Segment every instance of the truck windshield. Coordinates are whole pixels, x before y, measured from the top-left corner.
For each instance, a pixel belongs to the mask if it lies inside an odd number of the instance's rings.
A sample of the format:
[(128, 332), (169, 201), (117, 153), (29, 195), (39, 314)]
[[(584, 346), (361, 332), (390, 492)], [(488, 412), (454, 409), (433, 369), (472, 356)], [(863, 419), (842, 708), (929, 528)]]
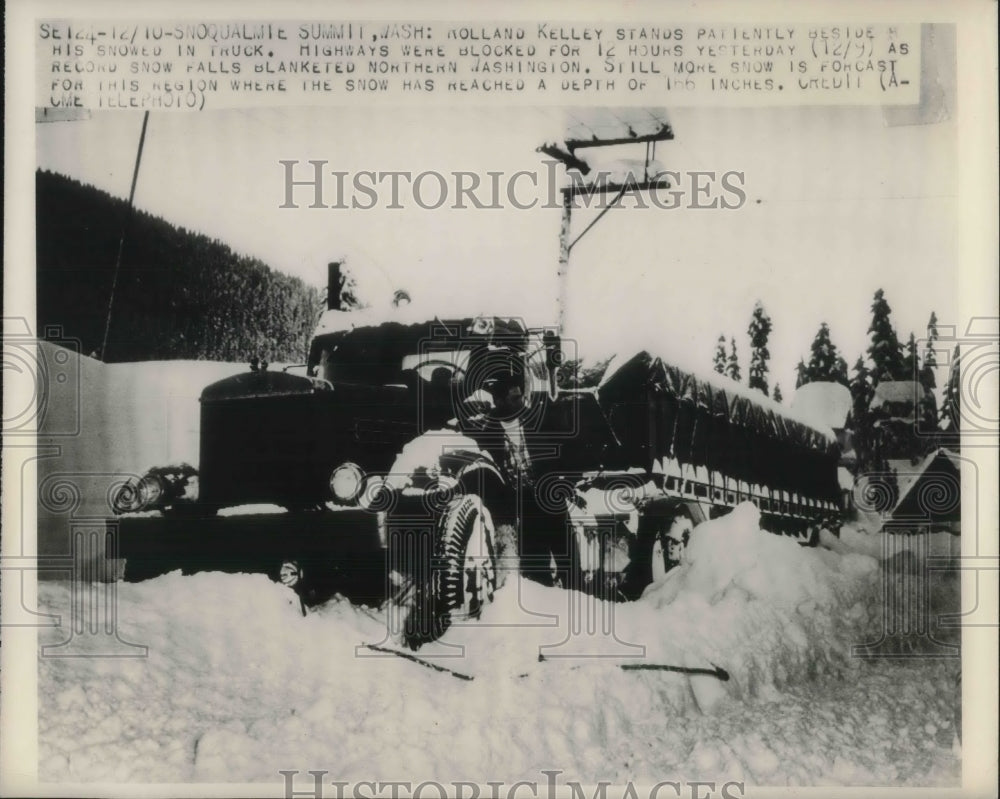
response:
[[(314, 339), (309, 360), (309, 374), (336, 383), (351, 383), (373, 385), (401, 384), (414, 387), (423, 382), (440, 385), (472, 378), (474, 382), (509, 367), (511, 357), (518, 361), (516, 368), (523, 369), (526, 365), (530, 376), (545, 379), (544, 354), (540, 345), (529, 336), (518, 341), (516, 348), (490, 343), (487, 338), (463, 335), (441, 336), (424, 324), (415, 326), (387, 323), (380, 326), (326, 334)], [(534, 351), (521, 349), (535, 343)], [(480, 386), (464, 386), (471, 391)]]

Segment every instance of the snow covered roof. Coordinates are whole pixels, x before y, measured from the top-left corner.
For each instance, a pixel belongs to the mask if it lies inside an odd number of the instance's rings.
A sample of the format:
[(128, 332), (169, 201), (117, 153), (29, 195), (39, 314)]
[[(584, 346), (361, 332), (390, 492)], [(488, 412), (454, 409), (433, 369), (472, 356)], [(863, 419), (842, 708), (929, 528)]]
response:
[(886, 468), (895, 475), (897, 492), (900, 497), (907, 493), (919, 474), (918, 466), (913, 464), (909, 458), (891, 458), (886, 460)]
[[(961, 463), (956, 453), (942, 447), (930, 453), (916, 465), (912, 465), (906, 460), (902, 466), (896, 466), (894, 461), (888, 462), (896, 473), (898, 499), (890, 515), (895, 519), (915, 516), (953, 516), (957, 518), (960, 510), (960, 477)], [(919, 486), (929, 480), (934, 480), (933, 486), (925, 490)]]
[(915, 381), (882, 381), (876, 386), (870, 406), (871, 410), (886, 408), (888, 411), (888, 406), (907, 406), (911, 409), (908, 415), (912, 415), (912, 407), (925, 395), (926, 391), (922, 385)]
[(849, 389), (840, 383), (823, 381), (807, 383), (796, 390), (791, 400), (791, 410), (803, 418), (808, 419), (817, 426), (836, 429), (845, 427), (847, 418), (852, 408), (852, 399)]

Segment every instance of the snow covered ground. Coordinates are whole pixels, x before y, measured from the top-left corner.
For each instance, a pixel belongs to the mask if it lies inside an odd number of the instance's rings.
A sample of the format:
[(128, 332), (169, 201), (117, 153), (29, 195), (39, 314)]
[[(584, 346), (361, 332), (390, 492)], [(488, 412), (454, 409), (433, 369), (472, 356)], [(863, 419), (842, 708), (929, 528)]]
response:
[[(684, 563), (635, 603), (614, 605), (510, 576), (479, 623), (450, 629), (442, 642), (420, 649), (422, 664), (360, 646), (392, 644), (392, 614), (337, 598), (304, 616), (289, 589), (253, 574), (168, 574), (146, 582), (115, 584), (113, 598), (57, 581), (39, 582), (39, 610), (60, 615), (61, 626), (40, 631), (40, 645), (66, 643), (38, 660), (38, 776), (42, 782), (131, 783), (254, 782), (282, 794), (281, 770), (299, 770), (296, 790), (312, 789), (308, 769), (326, 770), (326, 782), (366, 780), (548, 782), (543, 770), (559, 770), (558, 781), (652, 784), (664, 780), (767, 785), (958, 785), (961, 769), (955, 734), (958, 658), (863, 659), (851, 657), (851, 646), (879, 641), (888, 617), (899, 628), (900, 602), (890, 614), (885, 597), (919, 593), (924, 558), (956, 555), (958, 538), (933, 536), (928, 545), (848, 527), (813, 550), (760, 531), (752, 506), (696, 529)], [(199, 387), (244, 368), (240, 365), (177, 363), (105, 366), (88, 363), (83, 375), (82, 430), (60, 468), (81, 473), (129, 472), (197, 456)], [(137, 652), (104, 634), (81, 634), (84, 611), (114, 608), (119, 639), (149, 648), (145, 657), (104, 657)], [(939, 573), (928, 583), (931, 615), (958, 608), (958, 574)], [(60, 552), (68, 522), (66, 511), (40, 515), (39, 541)], [(921, 654), (927, 638), (892, 635), (877, 646), (884, 653)], [(104, 512), (104, 487), (87, 483), (81, 508), (94, 516)], [(955, 629), (934, 631), (938, 639), (955, 644)]]
[[(863, 659), (851, 657), (851, 646), (880, 639), (885, 572), (880, 566), (881, 538), (850, 529), (814, 550), (759, 530), (754, 507), (742, 506), (729, 516), (696, 528), (684, 563), (633, 603), (612, 605), (510, 576), (480, 622), (451, 628), (443, 640), (416, 655), (466, 678), (358, 645), (385, 643), (392, 619), (384, 610), (358, 607), (339, 597), (303, 616), (290, 591), (259, 574), (170, 574), (139, 584), (116, 584), (119, 637), (148, 647), (147, 658), (43, 657), (39, 663), (39, 779), (54, 782), (260, 782), (281, 790), (280, 770), (299, 770), (296, 790), (312, 789), (308, 769), (325, 770), (329, 780), (534, 781), (545, 785), (543, 770), (559, 770), (558, 782), (736, 781), (751, 785), (958, 785), (962, 773), (955, 734), (958, 658)], [(61, 614), (64, 624), (40, 635), (42, 644), (66, 640), (75, 596), (69, 583), (47, 582), (38, 586), (42, 611)], [(958, 608), (958, 578), (945, 575), (930, 584), (931, 612)], [(83, 635), (71, 640), (76, 652), (103, 652), (107, 637)], [(730, 678), (658, 669), (636, 669), (637, 664), (726, 671)], [(934, 536), (931, 553), (951, 551), (949, 538)], [(942, 642), (957, 643), (957, 633), (937, 632)], [(916, 558), (898, 559), (913, 574)], [(921, 649), (910, 639), (895, 651)]]

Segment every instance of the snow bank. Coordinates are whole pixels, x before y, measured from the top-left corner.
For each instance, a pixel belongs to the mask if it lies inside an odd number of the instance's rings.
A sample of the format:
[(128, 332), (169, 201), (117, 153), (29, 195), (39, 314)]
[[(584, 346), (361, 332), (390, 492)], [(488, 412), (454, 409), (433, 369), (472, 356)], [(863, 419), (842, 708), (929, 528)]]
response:
[(38, 522), (38, 553), (61, 556), (72, 554), (72, 518), (99, 519), (111, 513), (109, 501), (115, 486), (153, 466), (187, 462), (197, 467), (200, 429), (199, 396), (204, 385), (248, 369), (244, 364), (197, 361), (163, 361), (136, 363), (105, 364), (44, 341), (38, 344), (50, 363), (65, 363), (67, 380), (52, 383), (60, 389), (49, 393), (39, 431), (40, 441), (59, 446), (58, 453), (38, 460), (39, 511)]
[(246, 364), (199, 361), (156, 361), (139, 363), (110, 364), (105, 366), (104, 403), (105, 411), (104, 428), (108, 435), (120, 441), (118, 458), (111, 465), (114, 469), (142, 472), (151, 466), (185, 462), (197, 465), (199, 452), (200, 418), (199, 397), (203, 388), (213, 382), (249, 370)]
[[(303, 617), (292, 592), (260, 575), (170, 574), (142, 583), (116, 585), (120, 637), (149, 647), (148, 658), (41, 658), (39, 670), (39, 777), (45, 781), (262, 781), (281, 786), (278, 769), (327, 769), (330, 779), (536, 780), (545, 783), (540, 769), (560, 769), (568, 780), (654, 783), (663, 778), (737, 780), (767, 784), (946, 783), (957, 779), (958, 765), (950, 751), (953, 694), (945, 691), (953, 665), (939, 661), (875, 666), (849, 658), (850, 645), (869, 639), (878, 609), (878, 562), (868, 555), (807, 548), (761, 531), (752, 505), (694, 531), (685, 562), (633, 603), (617, 604), (523, 580), (508, 580), (480, 621), (452, 627), (443, 640), (416, 653), (425, 661), (475, 679), (469, 681), (406, 659), (357, 647), (362, 644), (391, 645), (394, 620), (387, 611), (356, 607), (339, 597)], [(66, 583), (40, 585), (40, 609), (68, 618), (74, 594)], [(713, 676), (634, 666), (727, 670), (728, 683)], [(54, 643), (67, 636), (66, 628), (42, 631), (42, 643)], [(105, 642), (84, 637), (75, 642), (84, 652)]]
[(790, 682), (841, 674), (851, 666), (850, 647), (867, 640), (879, 622), (877, 595), (877, 560), (856, 553), (836, 554), (823, 549), (804, 548), (791, 539), (760, 530), (758, 509), (746, 502), (726, 516), (698, 526), (692, 534), (684, 563), (647, 589), (640, 604), (678, 621), (669, 641), (689, 653), (701, 651), (708, 660), (727, 669), (736, 690), (753, 696), (766, 687), (780, 687)]

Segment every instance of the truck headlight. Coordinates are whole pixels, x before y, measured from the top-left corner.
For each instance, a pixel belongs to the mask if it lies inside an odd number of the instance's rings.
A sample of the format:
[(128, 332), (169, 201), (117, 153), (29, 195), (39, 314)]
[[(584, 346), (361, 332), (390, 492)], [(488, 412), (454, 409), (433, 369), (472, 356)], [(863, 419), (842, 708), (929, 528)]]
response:
[(336, 467), (332, 472), (329, 482), (330, 489), (334, 497), (338, 500), (345, 503), (351, 503), (356, 500), (361, 491), (364, 479), (364, 473), (358, 465), (349, 462)]
[(139, 511), (141, 508), (141, 501), (138, 483), (134, 481), (129, 481), (119, 488), (113, 498), (113, 506), (116, 513), (127, 513)]
[(282, 584), (291, 588), (295, 588), (303, 579), (303, 573), (300, 564), (295, 561), (286, 561), (281, 564), (279, 572), (279, 580)]
[(139, 484), (139, 493), (142, 510), (149, 510), (157, 507), (164, 494), (164, 486), (160, 478), (155, 475), (150, 474), (144, 476)]
[(121, 513), (137, 512), (154, 509), (158, 506), (164, 494), (164, 487), (159, 477), (153, 474), (147, 474), (137, 481), (129, 481), (118, 490), (113, 502), (116, 512)]
[(477, 317), (473, 322), (471, 326), (471, 332), (478, 335), (489, 335), (493, 333), (495, 326), (494, 321), (492, 317)]

